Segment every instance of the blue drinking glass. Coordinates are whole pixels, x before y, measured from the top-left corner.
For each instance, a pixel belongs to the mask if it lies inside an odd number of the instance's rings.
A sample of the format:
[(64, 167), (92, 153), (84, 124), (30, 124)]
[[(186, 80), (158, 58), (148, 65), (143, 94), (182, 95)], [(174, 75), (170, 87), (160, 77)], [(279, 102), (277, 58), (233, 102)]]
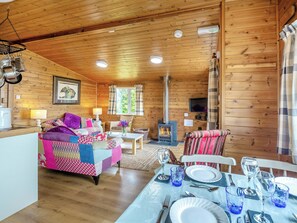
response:
[(271, 198), (271, 199), (275, 206), (280, 208), (284, 208), (286, 207), (286, 203), (288, 199), (289, 195), (289, 187), (285, 185), (280, 183), (276, 183), (275, 191)]
[(230, 186), (225, 188), (226, 194), (227, 206), (230, 212), (234, 214), (239, 214), (241, 213), (243, 208), (244, 194), (242, 189), (235, 186)]

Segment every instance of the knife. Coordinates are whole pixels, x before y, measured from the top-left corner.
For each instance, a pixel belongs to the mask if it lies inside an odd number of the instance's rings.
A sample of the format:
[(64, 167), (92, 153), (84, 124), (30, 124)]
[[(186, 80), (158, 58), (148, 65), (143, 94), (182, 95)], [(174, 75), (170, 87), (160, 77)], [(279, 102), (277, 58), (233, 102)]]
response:
[(245, 214), (244, 217), (244, 222), (247, 223), (251, 223), (249, 218), (248, 214)]
[(169, 205), (170, 199), (170, 195), (166, 195), (165, 199), (163, 203), (163, 205), (158, 218), (157, 223), (164, 223), (166, 219), (169, 212)]

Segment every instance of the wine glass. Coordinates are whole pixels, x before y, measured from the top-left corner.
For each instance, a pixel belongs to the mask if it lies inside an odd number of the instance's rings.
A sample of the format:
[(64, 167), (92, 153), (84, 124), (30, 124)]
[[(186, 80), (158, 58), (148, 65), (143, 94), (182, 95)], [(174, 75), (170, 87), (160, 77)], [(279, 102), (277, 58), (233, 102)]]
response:
[(165, 175), (164, 172), (164, 168), (165, 162), (166, 164), (169, 160), (170, 156), (169, 150), (166, 148), (160, 148), (159, 150), (158, 148), (157, 157), (158, 155), (158, 160), (162, 167), (162, 175), (161, 173), (158, 177), (159, 180), (163, 180), (164, 181), (169, 179), (169, 176)]
[(255, 196), (257, 194), (251, 189), (250, 184), (250, 182), (251, 178), (255, 176), (259, 170), (258, 163), (256, 159), (251, 157), (243, 157), (241, 160), (241, 165), (244, 175), (246, 175), (248, 178), (248, 187), (243, 190), (244, 194), (247, 195), (251, 196)]
[(264, 205), (265, 199), (272, 196), (275, 190), (275, 182), (274, 177), (271, 173), (264, 171), (259, 171), (254, 178), (254, 185), (258, 195), (260, 198), (262, 202), (262, 209), (260, 214), (255, 214), (254, 216), (254, 220), (259, 223), (272, 223), (269, 219), (265, 217), (264, 210)]

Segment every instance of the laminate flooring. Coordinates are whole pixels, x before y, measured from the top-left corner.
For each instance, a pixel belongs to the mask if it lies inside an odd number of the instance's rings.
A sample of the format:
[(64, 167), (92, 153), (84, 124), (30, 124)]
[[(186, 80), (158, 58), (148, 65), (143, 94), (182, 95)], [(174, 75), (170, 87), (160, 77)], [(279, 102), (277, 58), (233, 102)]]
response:
[(116, 220), (137, 196), (152, 177), (153, 173), (122, 168), (114, 175), (102, 174), (98, 186), (94, 184), (91, 177), (87, 176), (62, 172), (49, 170), (43, 168), (39, 168), (39, 201), (31, 205), (2, 221), (2, 223), (94, 223), (108, 223), (115, 222)]

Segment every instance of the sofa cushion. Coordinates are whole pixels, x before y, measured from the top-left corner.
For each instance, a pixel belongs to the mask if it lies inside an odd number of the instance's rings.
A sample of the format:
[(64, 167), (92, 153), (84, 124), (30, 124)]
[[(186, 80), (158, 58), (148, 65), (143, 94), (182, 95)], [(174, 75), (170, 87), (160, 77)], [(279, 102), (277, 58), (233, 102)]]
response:
[(94, 150), (99, 149), (107, 149), (108, 148), (108, 144), (107, 141), (94, 141), (92, 145), (93, 145), (93, 148)]
[(72, 135), (75, 135), (76, 137), (76, 133), (75, 133), (70, 129), (68, 127), (62, 126), (59, 126), (55, 127), (47, 131), (48, 132), (55, 132), (64, 133)]
[(65, 113), (64, 120), (65, 125), (70, 128), (76, 129), (80, 128), (80, 124), (81, 120), (80, 116), (74, 115), (76, 114), (69, 113)]

